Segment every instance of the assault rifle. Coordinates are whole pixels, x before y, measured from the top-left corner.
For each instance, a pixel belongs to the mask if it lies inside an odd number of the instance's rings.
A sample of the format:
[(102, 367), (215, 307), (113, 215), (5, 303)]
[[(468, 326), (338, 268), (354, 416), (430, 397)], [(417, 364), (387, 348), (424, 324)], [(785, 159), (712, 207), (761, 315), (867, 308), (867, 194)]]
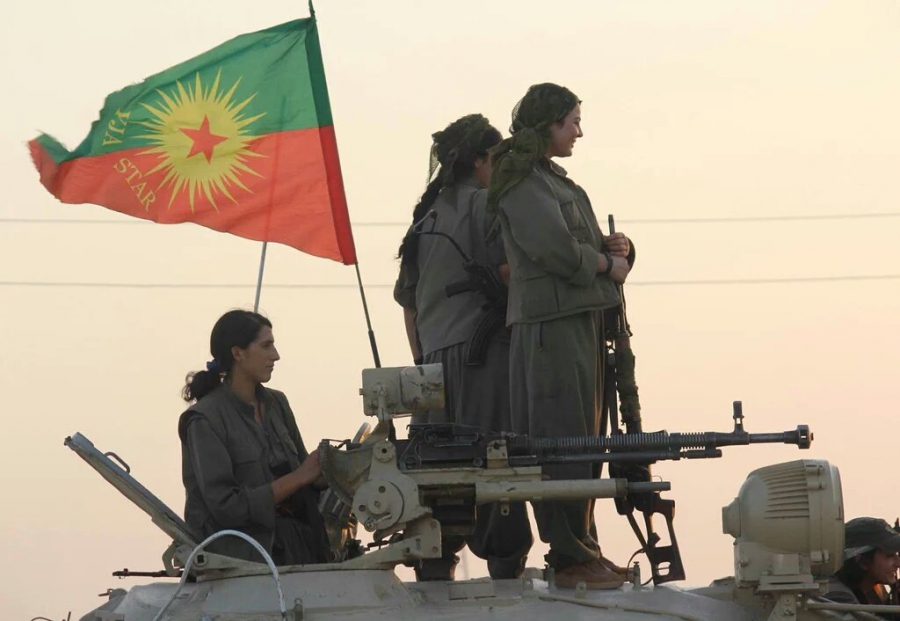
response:
[[(794, 444), (801, 449), (809, 449), (813, 437), (807, 425), (800, 425), (795, 430), (776, 433), (749, 433), (744, 430), (740, 402), (734, 402), (734, 430), (728, 433), (714, 432), (671, 433), (664, 431), (648, 433), (640, 432), (603, 436), (537, 438), (505, 433), (485, 434), (476, 428), (447, 424), (410, 424), (408, 440), (395, 440), (398, 467), (401, 472), (411, 473), (421, 470), (472, 468), (491, 468), (489, 455), (501, 445), (505, 447), (506, 457), (504, 467), (519, 467), (582, 463), (605, 463), (627, 467), (637, 465), (642, 467), (658, 461), (716, 458), (722, 457), (722, 447), (766, 443)], [(651, 567), (653, 584), (685, 579), (685, 574), (674, 530), (674, 501), (661, 498), (659, 491), (641, 485), (650, 483), (649, 478), (638, 480), (626, 477), (629, 482), (628, 494), (616, 497), (617, 502), (641, 511), (649, 524), (652, 514), (660, 514), (666, 521), (671, 545), (659, 546), (659, 536), (650, 528), (646, 538), (638, 528), (634, 529)], [(454, 495), (449, 486), (437, 491), (440, 498), (448, 498)], [(474, 493), (462, 489), (455, 493), (459, 496)], [(423, 490), (424, 498), (428, 498), (427, 490)], [(630, 522), (634, 519), (629, 511)]]
[[(449, 241), (461, 256), (466, 278), (457, 282), (448, 284), (444, 289), (448, 298), (466, 292), (477, 292), (483, 297), (482, 314), (467, 342), (466, 351), (467, 365), (479, 366), (484, 364), (487, 348), (493, 335), (505, 328), (507, 304), (507, 288), (500, 278), (497, 270), (488, 265), (477, 261), (466, 253), (452, 236), (445, 233), (433, 230), (437, 215), (432, 209), (423, 218), (413, 225), (413, 232), (418, 235), (430, 235), (442, 237)], [(433, 221), (431, 230), (424, 230), (424, 225), (429, 219)]]
[[(628, 437), (642, 433), (641, 408), (635, 371), (635, 358), (630, 341), (632, 334), (627, 318), (624, 286), (617, 284), (621, 304), (605, 313), (606, 333), (606, 369), (604, 381), (604, 399), (600, 433), (602, 437), (609, 433), (618, 438), (623, 437), (619, 424), (619, 412)], [(659, 495), (634, 494), (615, 499), (617, 512), (626, 517), (651, 565), (654, 583), (684, 579), (685, 573), (671, 518), (674, 514), (674, 501), (662, 499)], [(650, 465), (654, 460), (635, 459), (629, 462), (610, 462), (609, 477), (621, 477), (634, 482), (646, 482), (652, 479)], [(655, 530), (653, 520), (655, 514), (661, 515), (666, 519), (670, 545), (660, 545), (661, 538)], [(735, 432), (742, 428), (739, 418), (740, 403), (735, 402)], [(610, 236), (616, 232), (614, 216), (609, 214), (608, 221)], [(642, 531), (634, 515), (636, 510), (643, 514), (644, 527)]]

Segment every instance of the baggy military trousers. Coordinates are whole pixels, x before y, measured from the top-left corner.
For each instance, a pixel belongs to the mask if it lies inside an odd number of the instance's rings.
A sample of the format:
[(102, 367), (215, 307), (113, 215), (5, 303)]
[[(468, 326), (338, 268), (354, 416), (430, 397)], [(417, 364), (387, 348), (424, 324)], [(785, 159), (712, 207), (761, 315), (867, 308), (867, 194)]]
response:
[[(511, 409), (513, 431), (535, 437), (596, 436), (599, 432), (605, 347), (602, 311), (587, 311), (559, 318), (531, 323), (517, 323), (512, 326), (510, 361)], [(586, 500), (532, 503), (541, 539), (551, 547), (546, 561), (556, 569), (597, 559), (600, 555), (593, 515), (593, 501)], [(590, 464), (544, 466), (544, 471), (552, 479), (587, 479), (593, 477), (594, 467)]]
[[(504, 327), (491, 337), (484, 364), (479, 366), (468, 365), (466, 359), (466, 343), (461, 343), (427, 354), (424, 363), (442, 363), (444, 370), (446, 401), (444, 409), (414, 416), (413, 423), (452, 423), (477, 427), (486, 432), (512, 431), (509, 401), (509, 333)], [(417, 573), (421, 579), (449, 579), (458, 560), (456, 554), (467, 544), (472, 553), (486, 561), (492, 578), (509, 579), (520, 576), (533, 541), (525, 503), (509, 503), (509, 515), (502, 515), (498, 504), (479, 505), (476, 515), (475, 531), (467, 537), (452, 535), (443, 537), (442, 548), (443, 558), (423, 561)]]

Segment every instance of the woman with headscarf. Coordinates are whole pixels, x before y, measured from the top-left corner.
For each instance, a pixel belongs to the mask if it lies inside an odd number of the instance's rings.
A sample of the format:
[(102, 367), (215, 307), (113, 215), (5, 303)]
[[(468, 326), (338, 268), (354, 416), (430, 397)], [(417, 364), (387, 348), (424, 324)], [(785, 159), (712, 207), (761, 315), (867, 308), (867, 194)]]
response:
[[(475, 426), (488, 433), (511, 430), (509, 400), (509, 331), (503, 326), (489, 338), (483, 364), (473, 365), (467, 362), (469, 340), (484, 312), (485, 298), (479, 291), (464, 291), (448, 297), (446, 287), (468, 280), (462, 256), (449, 240), (440, 236), (420, 234), (411, 226), (399, 248), (400, 272), (394, 291), (395, 300), (402, 306), (411, 352), (417, 363), (442, 363), (444, 372), (445, 409), (414, 418), (414, 423), (452, 423)], [(488, 150), (501, 141), (501, 134), (480, 113), (462, 117), (433, 135), (428, 187), (413, 211), (413, 224), (429, 216), (420, 231), (448, 234), (472, 260), (492, 268), (499, 279), (507, 264), (499, 235), (489, 244), (486, 237), (497, 217), (486, 212), (487, 190), (491, 169)], [(471, 550), (486, 561), (493, 578), (513, 578), (521, 575), (532, 538), (524, 504), (511, 504), (509, 516), (501, 516), (497, 507), (480, 507), (474, 535), (467, 540)], [(417, 570), (418, 579), (452, 579), (463, 540), (458, 537), (444, 537), (442, 559), (424, 562)]]
[[(620, 304), (616, 283), (625, 282), (634, 255), (629, 240), (620, 233), (603, 236), (587, 195), (551, 158), (571, 156), (576, 139), (582, 137), (580, 100), (566, 88), (550, 83), (531, 86), (513, 112), (512, 135), (494, 149), (488, 208), (498, 214), (510, 269), (509, 298), (507, 321), (511, 327), (510, 374), (513, 431), (538, 437), (598, 435), (605, 343), (603, 311)], [(557, 585), (569, 588), (582, 581), (590, 588), (616, 588), (622, 585), (627, 571), (603, 557), (599, 548), (591, 501), (535, 502), (534, 511), (542, 540), (551, 545), (546, 560), (555, 571)], [(593, 466), (579, 464), (544, 468), (553, 479), (581, 479), (593, 477)]]

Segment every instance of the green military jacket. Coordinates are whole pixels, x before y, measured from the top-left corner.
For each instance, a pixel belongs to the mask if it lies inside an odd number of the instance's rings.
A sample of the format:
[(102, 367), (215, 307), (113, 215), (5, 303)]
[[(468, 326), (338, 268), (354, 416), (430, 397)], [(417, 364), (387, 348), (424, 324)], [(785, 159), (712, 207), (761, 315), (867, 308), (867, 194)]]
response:
[[(416, 326), (423, 355), (468, 341), (483, 314), (484, 297), (477, 291), (467, 291), (448, 298), (445, 287), (469, 279), (463, 265), (463, 258), (446, 238), (422, 234), (417, 238), (418, 256), (416, 264), (403, 263), (394, 288), (394, 298), (402, 307), (416, 310)], [(494, 267), (506, 263), (501, 240), (495, 237), (491, 242), (487, 241), (488, 233), (496, 221), (496, 216), (487, 212), (487, 190), (483, 189), (473, 175), (441, 190), (431, 209), (437, 214), (433, 224), (426, 224), (425, 229), (450, 236), (474, 261)]]
[(502, 196), (499, 202), (499, 216), (506, 253), (511, 272), (507, 324), (539, 322), (589, 311), (611, 308), (620, 303), (617, 286), (607, 275), (597, 274), (598, 256), (604, 249), (603, 237), (589, 200), (583, 189), (567, 178), (561, 167), (542, 159), (528, 176)]
[[(274, 471), (296, 469), (308, 455), (292, 412), (284, 394), (278, 391), (261, 387), (259, 396), (263, 407), (263, 424), (255, 423), (253, 407), (236, 396), (227, 384), (223, 383), (190, 407), (180, 417), (178, 430), (182, 445), (182, 476), (186, 494), (184, 519), (191, 528), (205, 537), (224, 529), (237, 529), (253, 537), (271, 554), (275, 535), (276, 509), (271, 483), (277, 477)], [(236, 538), (224, 537), (211, 544), (211, 551), (238, 558), (259, 561), (259, 556), (247, 542)]]

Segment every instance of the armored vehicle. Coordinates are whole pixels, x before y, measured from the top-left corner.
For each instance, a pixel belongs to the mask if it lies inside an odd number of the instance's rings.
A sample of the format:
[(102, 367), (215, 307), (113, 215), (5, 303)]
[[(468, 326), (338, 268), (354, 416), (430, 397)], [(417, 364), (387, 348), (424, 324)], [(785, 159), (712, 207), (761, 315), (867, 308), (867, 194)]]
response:
[[(649, 477), (649, 464), (661, 460), (717, 457), (725, 446), (777, 441), (807, 449), (813, 436), (805, 425), (788, 432), (755, 434), (745, 432), (740, 404), (736, 403), (732, 433), (617, 433), (607, 437), (531, 438), (509, 434), (485, 435), (474, 429), (448, 425), (411, 425), (407, 439), (397, 439), (395, 418), (442, 406), (443, 389), (440, 365), (364, 370), (362, 391), (365, 413), (375, 418), (375, 427), (365, 425), (353, 440), (337, 445), (324, 441), (320, 448), (328, 489), (320, 503), (334, 548), (343, 552), (342, 563), (276, 567), (261, 545), (239, 531), (222, 531), (202, 541), (181, 518), (130, 475), (128, 466), (113, 453), (103, 453), (77, 432), (64, 442), (142, 510), (172, 539), (158, 576), (176, 578), (109, 592), (108, 602), (83, 616), (81, 621), (320, 621), (450, 619), (479, 621), (510, 619), (533, 621), (548, 619), (734, 621), (872, 618), (880, 607), (836, 604), (820, 598), (824, 583), (841, 566), (844, 543), (842, 492), (838, 469), (822, 460), (796, 460), (751, 471), (733, 502), (722, 509), (722, 530), (734, 538), (734, 576), (700, 588), (680, 588), (669, 583), (685, 579), (674, 529), (674, 502), (661, 496), (671, 485)], [(441, 556), (441, 534), (465, 532), (470, 520), (441, 521), (442, 509), (448, 502), (471, 511), (479, 504), (574, 498), (612, 499), (635, 531), (649, 567), (643, 580), (638, 562), (631, 582), (616, 590), (558, 589), (550, 569), (528, 568), (521, 579), (402, 582), (395, 573), (395, 567)], [(542, 465), (575, 461), (616, 464), (615, 478), (573, 481), (544, 480)], [(219, 537), (242, 537), (257, 548), (263, 562), (250, 562), (207, 552), (205, 547)], [(653, 525), (654, 513), (665, 517), (670, 543), (663, 547)], [(373, 533), (372, 544), (353, 547), (358, 525)]]

